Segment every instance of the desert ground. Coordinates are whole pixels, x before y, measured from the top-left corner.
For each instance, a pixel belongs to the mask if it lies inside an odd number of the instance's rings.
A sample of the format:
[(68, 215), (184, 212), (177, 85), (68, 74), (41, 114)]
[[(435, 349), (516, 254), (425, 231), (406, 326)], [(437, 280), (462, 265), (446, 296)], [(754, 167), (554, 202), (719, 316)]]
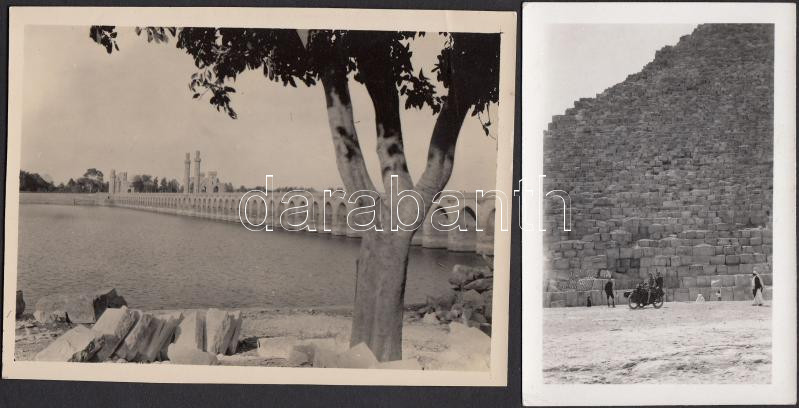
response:
[(717, 384), (740, 383), (770, 383), (772, 361), (771, 344), (771, 308), (769, 304), (759, 307), (743, 301), (692, 303), (668, 302), (660, 309), (654, 309), (651, 305), (642, 310), (630, 310), (625, 302), (612, 309), (605, 306), (556, 308), (544, 309), (543, 354), (544, 379), (546, 383), (609, 384), (647, 383), (668, 384), (693, 383)]

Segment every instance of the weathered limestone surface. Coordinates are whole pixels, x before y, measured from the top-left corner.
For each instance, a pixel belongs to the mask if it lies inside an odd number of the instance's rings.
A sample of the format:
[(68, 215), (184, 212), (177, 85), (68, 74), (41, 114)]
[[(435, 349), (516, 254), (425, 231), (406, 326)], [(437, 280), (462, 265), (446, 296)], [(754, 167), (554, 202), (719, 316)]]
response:
[(175, 344), (181, 347), (191, 348), (202, 351), (206, 350), (205, 341), (205, 311), (194, 311), (187, 314), (177, 328), (175, 334)]
[(110, 289), (91, 293), (65, 294), (55, 294), (43, 297), (36, 303), (34, 317), (41, 322), (51, 322), (55, 316), (60, 316), (65, 314), (69, 322), (76, 323), (94, 323), (103, 313), (108, 308), (119, 308), (127, 304), (124, 298), (116, 293), (116, 289)]
[(583, 306), (588, 295), (604, 304), (603, 282), (595, 279), (614, 277), (617, 289), (627, 289), (654, 273), (662, 275), (668, 299), (683, 301), (694, 291), (709, 301), (717, 300), (716, 290), (722, 290), (722, 299), (751, 300), (750, 281), (752, 271), (758, 271), (770, 285), (772, 264), (773, 88), (773, 26), (754, 24), (706, 24), (680, 39), (677, 45), (664, 47), (644, 69), (593, 98), (580, 99), (563, 115), (555, 116), (544, 136), (544, 191), (563, 190), (571, 197), (571, 231), (563, 231), (563, 206), (559, 198), (545, 201), (545, 306)]
[(96, 354), (95, 358), (99, 361), (105, 361), (111, 356), (136, 323), (137, 315), (131, 312), (125, 305), (121, 308), (115, 309), (107, 309), (92, 328), (97, 335), (102, 337), (103, 341), (102, 348)]
[(205, 324), (206, 351), (216, 354), (231, 354), (229, 350), (235, 350), (238, 342), (238, 334), (240, 330), (241, 320), (240, 311), (230, 312), (213, 308), (208, 310), (206, 314)]
[(175, 331), (183, 317), (180, 312), (156, 316), (138, 311), (133, 311), (138, 320), (116, 351), (115, 355), (128, 361), (147, 362), (167, 359), (168, 352), (167, 348), (174, 338)]
[(78, 362), (85, 362), (90, 360), (103, 346), (103, 336), (98, 336), (96, 332), (82, 325), (79, 325), (68, 331), (54, 341), (34, 357), (36, 361)]
[(167, 354), (170, 361), (174, 364), (199, 365), (218, 365), (219, 361), (215, 355), (189, 346), (174, 344), (169, 344)]

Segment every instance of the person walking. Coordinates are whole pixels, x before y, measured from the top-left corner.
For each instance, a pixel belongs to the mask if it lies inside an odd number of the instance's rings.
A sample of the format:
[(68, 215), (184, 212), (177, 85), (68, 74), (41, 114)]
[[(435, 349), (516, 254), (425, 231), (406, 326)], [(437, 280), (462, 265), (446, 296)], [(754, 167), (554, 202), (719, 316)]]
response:
[(764, 304), (763, 297), (763, 290), (764, 286), (763, 281), (760, 275), (756, 271), (752, 271), (752, 285), (753, 301), (752, 305), (762, 306)]
[(608, 280), (605, 284), (604, 289), (606, 294), (606, 298), (608, 307), (611, 307), (611, 301), (612, 303), (612, 307), (615, 308), (615, 299), (613, 290), (614, 284), (613, 279), (608, 279)]

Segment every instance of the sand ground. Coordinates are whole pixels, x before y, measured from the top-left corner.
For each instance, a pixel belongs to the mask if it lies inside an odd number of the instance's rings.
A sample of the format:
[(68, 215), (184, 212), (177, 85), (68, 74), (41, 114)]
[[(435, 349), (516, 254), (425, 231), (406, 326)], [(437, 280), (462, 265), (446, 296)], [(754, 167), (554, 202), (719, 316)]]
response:
[(729, 383), (771, 383), (771, 305), (756, 307), (747, 302), (720, 302), (690, 303), (668, 302), (659, 311), (649, 306), (642, 310), (630, 310), (626, 304), (618, 305), (615, 309), (604, 306), (544, 309), (543, 356), (544, 378), (545, 383), (609, 383), (614, 384), (647, 383), (669, 384), (692, 383), (718, 384)]
[[(229, 356), (219, 356), (221, 365), (248, 366), (294, 366), (285, 358), (263, 358), (258, 352), (258, 338), (283, 338), (289, 346), (297, 340), (335, 338), (336, 347), (347, 350), (351, 324), (351, 311), (347, 308), (328, 307), (319, 309), (241, 309), (243, 320), (238, 352)], [(454, 338), (446, 324), (428, 323), (411, 312), (407, 312), (404, 320), (403, 335), (403, 359), (416, 359), (422, 369), (435, 370), (483, 371), (488, 369), (491, 349), (475, 348), (469, 339)], [(74, 326), (66, 323), (42, 324), (35, 321), (32, 315), (28, 314), (16, 322), (15, 357), (16, 361), (33, 360), (34, 356), (59, 336)], [(152, 311), (157, 314), (174, 312), (172, 310)]]

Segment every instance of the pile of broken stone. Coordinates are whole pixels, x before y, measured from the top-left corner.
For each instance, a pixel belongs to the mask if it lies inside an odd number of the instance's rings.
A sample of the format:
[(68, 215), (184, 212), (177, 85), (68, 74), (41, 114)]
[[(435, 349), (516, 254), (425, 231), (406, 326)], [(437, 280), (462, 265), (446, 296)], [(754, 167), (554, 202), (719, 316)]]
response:
[(44, 297), (37, 302), (34, 318), (41, 323), (65, 321), (77, 325), (59, 337), (34, 357), (38, 361), (88, 362), (151, 362), (168, 360), (176, 364), (219, 364), (217, 355), (234, 354), (238, 346), (242, 322), (241, 313), (214, 309), (156, 314), (128, 308), (125, 300), (112, 289), (91, 294), (58, 294)]
[(428, 297), (426, 305), (416, 311), (425, 323), (443, 323), (458, 322), (470, 327), (478, 328), (489, 336), (491, 332), (493, 282), (493, 270), (487, 266), (477, 266), (455, 265), (449, 278), (451, 290), (439, 297)]

